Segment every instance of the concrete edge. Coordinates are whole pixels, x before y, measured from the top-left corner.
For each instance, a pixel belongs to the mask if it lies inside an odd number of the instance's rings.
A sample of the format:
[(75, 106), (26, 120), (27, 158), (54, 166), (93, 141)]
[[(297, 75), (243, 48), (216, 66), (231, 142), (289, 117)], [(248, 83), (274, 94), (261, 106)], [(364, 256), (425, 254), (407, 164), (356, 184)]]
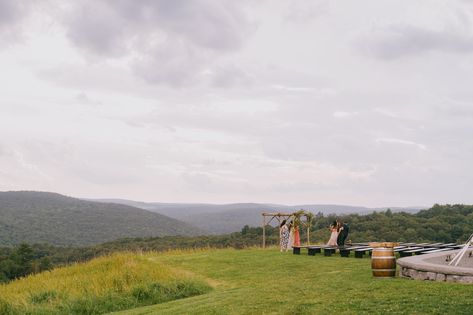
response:
[(454, 254), (460, 250), (452, 250), (450, 251), (446, 251), (435, 253), (421, 255), (401, 258), (397, 260), (397, 264), (402, 268), (406, 268), (413, 269), (420, 271), (439, 273), (447, 275), (452, 275), (473, 276), (473, 268), (469, 268), (450, 266), (441, 265), (432, 263), (426, 261), (426, 259), (435, 258)]

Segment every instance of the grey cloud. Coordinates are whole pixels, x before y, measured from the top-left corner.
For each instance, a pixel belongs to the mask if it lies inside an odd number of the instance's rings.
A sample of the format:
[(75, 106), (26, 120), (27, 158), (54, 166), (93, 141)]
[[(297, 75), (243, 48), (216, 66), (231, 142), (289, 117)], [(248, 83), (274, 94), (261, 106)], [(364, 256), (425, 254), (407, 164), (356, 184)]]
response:
[(381, 59), (385, 59), (389, 60), (431, 51), (440, 51), (458, 53), (469, 53), (473, 51), (473, 36), (466, 32), (459, 32), (454, 29), (433, 30), (410, 25), (391, 25), (391, 26), (377, 30), (367, 35), (358, 42), (358, 46), (367, 54)]
[(0, 3), (0, 25), (3, 25), (8, 24), (15, 20), (15, 18), (19, 15), (19, 11), (18, 2), (14, 0), (1, 0)]
[(116, 55), (123, 54), (126, 48), (125, 43), (127, 42), (125, 38), (126, 30), (129, 26), (126, 19), (122, 17), (114, 10), (103, 2), (99, 1), (93, 2), (84, 2), (82, 6), (75, 9), (66, 22), (67, 28), (67, 34), (71, 41), (81, 48), (100, 55)]
[(211, 73), (212, 81), (212, 85), (218, 87), (225, 88), (242, 86), (249, 87), (253, 82), (252, 76), (248, 73), (240, 69), (235, 66), (229, 65), (231, 66), (217, 67), (215, 68), (213, 73)]
[(233, 1), (219, 1), (201, 0), (181, 1), (151, 0), (133, 1), (125, 0), (119, 1), (105, 0), (111, 10), (137, 29), (149, 33), (157, 31), (163, 32), (168, 36), (176, 36), (182, 40), (189, 41), (202, 47), (217, 50), (233, 50), (239, 47), (248, 28), (248, 22), (240, 7), (235, 6)]
[(8, 44), (16, 42), (22, 38), (21, 29), (21, 23), (26, 17), (28, 15), (31, 4), (13, 0), (0, 0), (0, 37), (1, 41), (0, 44), (0, 48), (3, 46), (8, 46)]
[(217, 50), (233, 50), (238, 48), (242, 43), (247, 22), (239, 7), (235, 6), (232, 1), (227, 1), (219, 2), (207, 0), (181, 1), (163, 1), (149, 1), (152, 18), (152, 20), (163, 20), (162, 27), (173, 32), (173, 35), (178, 35), (200, 46)]
[(101, 102), (93, 99), (89, 97), (86, 93), (82, 92), (79, 92), (74, 98), (74, 99), (77, 103), (86, 105), (97, 106), (102, 104)]
[(175, 87), (183, 87), (197, 82), (197, 78), (202, 75), (202, 72), (205, 68), (208, 62), (208, 53), (197, 49), (191, 46), (187, 47), (181, 42), (173, 40), (167, 40), (165, 45), (167, 49), (158, 48), (151, 54), (138, 59), (133, 62), (133, 72), (148, 82), (154, 84), (162, 84)]
[(292, 22), (306, 22), (328, 13), (330, 9), (330, 2), (327, 0), (301, 0), (297, 1), (290, 1), (288, 5), (287, 11), (285, 15), (286, 20)]
[(251, 26), (241, 9), (231, 1), (218, 2), (203, 0), (181, 1), (153, 1), (149, 0), (137, 1), (103, 1), (81, 2), (74, 6), (65, 22), (68, 36), (73, 43), (87, 52), (107, 57), (124, 56), (132, 56), (135, 73), (150, 83), (183, 86), (196, 81), (196, 77), (220, 55), (240, 48)]

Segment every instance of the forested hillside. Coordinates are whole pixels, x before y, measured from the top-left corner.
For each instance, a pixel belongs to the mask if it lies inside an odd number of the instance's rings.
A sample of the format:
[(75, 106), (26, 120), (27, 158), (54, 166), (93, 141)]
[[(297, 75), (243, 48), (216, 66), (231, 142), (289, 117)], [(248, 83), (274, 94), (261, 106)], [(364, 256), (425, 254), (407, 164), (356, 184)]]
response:
[(59, 245), (87, 245), (100, 243), (126, 237), (144, 237), (172, 235), (192, 235), (203, 234), (201, 230), (181, 221), (156, 213), (120, 204), (92, 202), (64, 196), (52, 193), (36, 192), (0, 192), (0, 245), (12, 245), (24, 242), (29, 243), (45, 243)]
[[(239, 231), (244, 225), (255, 226), (261, 224), (261, 212), (293, 212), (302, 209), (314, 212), (321, 212), (325, 215), (336, 214), (336, 215), (347, 214), (366, 214), (375, 211), (384, 211), (388, 208), (371, 208), (354, 206), (327, 204), (313, 204), (295, 205), (291, 206), (278, 204), (246, 203), (222, 204), (203, 204), (181, 203), (150, 203), (119, 199), (105, 199), (96, 201), (120, 203), (144, 209), (162, 214), (191, 224), (214, 234), (229, 233)], [(402, 211), (412, 213), (419, 211), (421, 208), (412, 207), (408, 208), (390, 208), (394, 212)]]

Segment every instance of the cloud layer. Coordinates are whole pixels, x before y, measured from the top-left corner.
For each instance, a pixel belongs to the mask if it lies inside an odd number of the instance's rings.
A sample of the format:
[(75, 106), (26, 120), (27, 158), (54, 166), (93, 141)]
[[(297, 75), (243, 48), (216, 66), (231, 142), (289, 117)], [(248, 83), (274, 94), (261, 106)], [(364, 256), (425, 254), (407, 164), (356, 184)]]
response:
[(429, 205), (435, 203), (473, 202), (467, 188), (473, 184), (471, 161), (473, 157), (473, 94), (469, 83), (473, 78), (472, 55), (473, 7), (464, 1), (368, 1), (354, 4), (340, 1), (212, 1), (208, 0), (176, 1), (63, 1), (51, 0), (39, 3), (0, 0), (0, 82), (5, 90), (0, 97), (0, 132), (5, 135), (0, 141), (0, 190), (34, 189), (55, 191), (82, 197), (118, 197), (153, 201), (212, 202), (344, 203), (371, 206)]

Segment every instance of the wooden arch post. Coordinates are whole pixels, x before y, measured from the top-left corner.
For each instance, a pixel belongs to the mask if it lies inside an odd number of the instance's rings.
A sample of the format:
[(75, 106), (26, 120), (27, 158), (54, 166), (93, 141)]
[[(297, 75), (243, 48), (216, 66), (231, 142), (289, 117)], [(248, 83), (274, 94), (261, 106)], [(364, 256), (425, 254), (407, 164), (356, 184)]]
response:
[[(304, 226), (307, 230), (307, 245), (310, 245), (310, 229), (313, 217), (312, 213), (304, 210), (300, 210), (292, 213), (282, 213), (262, 212), (263, 235), (262, 246), (264, 249), (266, 245), (266, 225), (270, 224), (275, 218), (278, 222), (278, 227), (283, 220), (287, 220), (291, 218), (294, 220), (295, 218), (299, 219), (302, 216), (304, 216), (306, 220), (303, 223), (302, 219), (299, 223)], [(265, 218), (269, 217), (268, 222)]]

